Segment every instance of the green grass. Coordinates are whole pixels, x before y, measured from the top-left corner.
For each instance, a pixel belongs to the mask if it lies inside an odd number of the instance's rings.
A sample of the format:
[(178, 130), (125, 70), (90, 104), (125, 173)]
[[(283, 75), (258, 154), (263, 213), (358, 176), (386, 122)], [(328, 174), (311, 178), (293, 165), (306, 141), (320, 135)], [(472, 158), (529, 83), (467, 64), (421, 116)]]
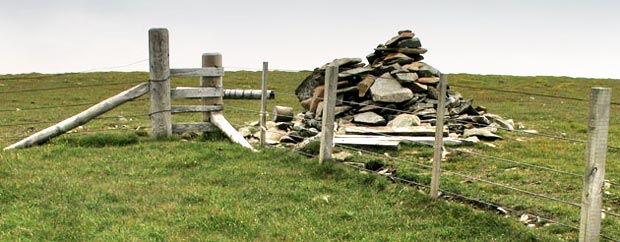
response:
[[(490, 213), (473, 210), (467, 206), (431, 199), (411, 187), (393, 184), (375, 174), (362, 174), (335, 164), (319, 165), (314, 161), (281, 149), (268, 149), (259, 153), (249, 153), (244, 149), (225, 142), (178, 142), (174, 141), (154, 142), (142, 140), (137, 144), (121, 146), (92, 147), (92, 138), (87, 137), (76, 141), (59, 141), (51, 145), (4, 154), (0, 168), (2, 179), (0, 187), (0, 239), (6, 241), (27, 240), (83, 241), (87, 240), (110, 241), (177, 240), (242, 241), (298, 240), (307, 241), (326, 240), (413, 241), (426, 240), (443, 241), (466, 240), (489, 241), (494, 239), (513, 238), (523, 241), (535, 241), (546, 236)], [(115, 135), (119, 140), (134, 139), (129, 136)]]
[[(239, 241), (308, 240), (481, 241), (576, 240), (576, 231), (556, 225), (533, 229), (520, 225), (516, 220), (521, 214), (513, 214), (505, 218), (467, 203), (434, 200), (414, 187), (391, 183), (380, 177), (356, 172), (337, 165), (317, 166), (314, 161), (285, 150), (269, 149), (259, 153), (251, 153), (218, 138), (183, 141), (178, 137), (165, 141), (152, 141), (142, 136), (148, 125), (148, 97), (142, 97), (119, 108), (48, 144), (34, 148), (0, 153), (0, 240), (142, 241), (147, 240), (219, 240)], [(589, 99), (589, 87), (604, 86), (620, 90), (619, 81), (558, 77), (525, 77), (456, 74), (449, 76), (455, 90), (495, 113), (543, 133), (583, 140), (587, 137), (588, 102), (457, 87), (464, 85)], [(50, 77), (37, 80), (0, 80), (0, 111), (0, 127), (0, 145), (4, 147), (17, 140), (83, 110), (86, 106), (28, 110), (34, 107), (97, 102), (147, 79), (147, 73), (93, 73)], [(458, 153), (451, 153), (442, 165), (446, 169), (579, 203), (582, 179)], [(542, 137), (501, 132), (505, 140), (493, 142), (495, 149), (481, 144), (464, 148), (477, 152), (582, 174), (585, 145)], [(579, 209), (477, 182), (468, 182), (457, 176), (443, 175), (441, 185), (443, 189), (575, 225), (579, 224)], [(400, 158), (396, 160), (383, 157), (357, 156), (352, 161), (381, 163), (395, 167), (397, 176), (428, 184), (431, 172), (415, 164), (431, 165), (432, 149), (406, 144), (398, 150), (370, 150)], [(275, 105), (293, 106), (296, 112), (302, 111), (292, 91), (308, 73), (272, 72), (269, 87), (275, 90), (277, 99), (268, 101), (268, 111)], [(258, 119), (258, 100), (225, 100), (225, 115), (236, 126)], [(260, 72), (227, 72), (224, 83), (229, 88), (260, 88)], [(609, 145), (620, 146), (620, 107), (612, 104), (609, 139)], [(609, 149), (607, 161), (607, 178), (620, 184), (619, 150)], [(603, 233), (614, 238), (620, 238), (620, 218), (608, 217), (603, 222)], [(620, 206), (620, 191), (613, 185), (604, 201), (605, 207), (617, 213)], [(197, 86), (198, 80), (189, 78), (173, 79), (173, 86)], [(200, 115), (179, 115), (174, 117), (175, 122), (199, 121)], [(71, 87), (41, 92), (1, 93), (18, 90)], [(127, 82), (120, 85), (73, 88), (95, 84), (116, 83)], [(197, 104), (191, 100), (173, 100), (174, 104)], [(612, 94), (612, 102), (620, 102), (620, 96)], [(41, 123), (10, 126), (22, 123)]]

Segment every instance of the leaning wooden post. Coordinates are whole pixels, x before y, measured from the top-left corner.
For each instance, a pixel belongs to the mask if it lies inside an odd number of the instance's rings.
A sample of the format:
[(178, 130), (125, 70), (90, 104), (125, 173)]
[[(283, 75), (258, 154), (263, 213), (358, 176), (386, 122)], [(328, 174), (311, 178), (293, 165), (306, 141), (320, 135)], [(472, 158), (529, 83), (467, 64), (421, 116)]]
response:
[[(222, 131), (230, 140), (243, 146), (253, 151), (256, 151), (234, 127), (225, 118), (222, 111), (203, 112), (203, 122), (210, 122)], [(202, 67), (223, 67), (222, 62), (222, 55), (219, 53), (206, 53), (202, 55)], [(201, 87), (210, 87), (218, 89), (223, 93), (223, 79), (222, 75), (217, 77), (201, 77), (200, 80)], [(214, 105), (223, 107), (223, 95), (218, 97), (208, 98), (203, 98), (203, 103), (207, 106)]]
[[(202, 56), (202, 67), (222, 67), (222, 55), (219, 53), (204, 53)], [(200, 83), (201, 87), (208, 87), (221, 88), (223, 91), (223, 79), (222, 75), (217, 77), (200, 77)], [(223, 97), (215, 97), (213, 98), (203, 98), (203, 104), (207, 106), (213, 105), (217, 105), (222, 106), (223, 104)], [(204, 112), (203, 115), (203, 122), (210, 122), (210, 112)]]
[(172, 135), (171, 107), (170, 88), (169, 46), (168, 41), (169, 39), (168, 30), (164, 28), (154, 28), (149, 30), (149, 36), (150, 82), (150, 94), (151, 92), (150, 102), (151, 137), (154, 138), (166, 137)]
[(588, 125), (588, 141), (586, 149), (584, 185), (582, 195), (581, 216), (579, 236), (579, 241), (584, 242), (599, 241), (601, 220), (603, 192), (607, 146), (610, 109), (611, 88), (592, 87), (590, 117)]
[(447, 74), (440, 74), (439, 91), (438, 103), (436, 110), (436, 127), (434, 147), (434, 156), (432, 170), (431, 189), (430, 196), (434, 198), (439, 198), (439, 187), (441, 171), (441, 165), (443, 142), (444, 121), (445, 105), (445, 101), (448, 78)]
[(268, 67), (268, 62), (263, 62), (262, 84), (261, 97), (260, 118), (260, 145), (264, 147), (266, 143), (266, 121), (267, 117), (266, 108), (266, 101), (268, 97), (267, 94), (267, 89)]
[(319, 160), (320, 164), (332, 158), (333, 142), (333, 136), (335, 116), (335, 107), (337, 96), (338, 66), (332, 63), (327, 66), (325, 77), (325, 85), (323, 105), (322, 123), (322, 127)]
[(74, 128), (84, 124), (96, 117), (124, 103), (135, 99), (145, 94), (149, 91), (149, 83), (144, 82), (105, 100), (93, 106), (78, 114), (64, 120), (56, 124), (38, 132), (24, 139), (3, 149), (6, 150), (17, 148), (24, 148), (43, 143), (68, 131)]

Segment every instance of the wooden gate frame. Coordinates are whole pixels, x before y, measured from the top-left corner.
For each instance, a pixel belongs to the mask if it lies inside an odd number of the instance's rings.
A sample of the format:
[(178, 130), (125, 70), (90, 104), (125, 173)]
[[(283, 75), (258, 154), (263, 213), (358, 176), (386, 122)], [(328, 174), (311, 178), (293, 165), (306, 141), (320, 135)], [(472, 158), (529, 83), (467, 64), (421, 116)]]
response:
[[(252, 150), (256, 150), (245, 139), (226, 119), (223, 114), (224, 105), (223, 101), (224, 93), (223, 82), (224, 70), (222, 66), (222, 55), (218, 53), (206, 53), (202, 55), (202, 68), (192, 68), (170, 69), (169, 60), (169, 39), (168, 30), (164, 28), (154, 28), (149, 30), (150, 88), (151, 95), (150, 102), (151, 137), (157, 139), (170, 136), (174, 133), (192, 132), (212, 132), (220, 130), (234, 142)], [(172, 123), (172, 114), (189, 112), (203, 112), (202, 122), (186, 123)], [(171, 77), (181, 77), (200, 77), (200, 87), (182, 87), (170, 88)], [(177, 98), (202, 99), (203, 105), (171, 105), (171, 99)]]

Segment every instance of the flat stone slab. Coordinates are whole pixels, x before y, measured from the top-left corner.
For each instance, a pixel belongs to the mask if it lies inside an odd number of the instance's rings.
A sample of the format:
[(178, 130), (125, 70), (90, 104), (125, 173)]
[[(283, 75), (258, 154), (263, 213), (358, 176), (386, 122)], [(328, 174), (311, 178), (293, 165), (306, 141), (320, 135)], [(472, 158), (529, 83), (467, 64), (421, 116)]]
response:
[(402, 83), (408, 83), (415, 82), (417, 79), (418, 81), (418, 75), (415, 73), (403, 72), (405, 73), (396, 73), (396, 79)]
[(383, 47), (379, 47), (374, 49), (377, 51), (396, 52), (400, 53), (409, 54), (425, 54), (428, 50), (424, 48), (391, 48)]
[(396, 36), (392, 38), (385, 43), (386, 46), (393, 46), (400, 42), (402, 40), (406, 39), (410, 39), (414, 37), (416, 35), (410, 30), (401, 30), (403, 31), (399, 31), (398, 36)]
[(419, 126), (421, 122), (421, 121), (416, 115), (408, 114), (400, 114), (395, 118), (389, 122), (388, 122), (387, 126), (392, 127), (404, 127)]
[(402, 69), (407, 69), (405, 70), (416, 72), (420, 70), (420, 66), (421, 67), (425, 64), (418, 62), (415, 62), (402, 66)]
[(492, 133), (490, 130), (482, 128), (474, 128), (472, 129), (464, 130), (463, 137), (467, 138), (468, 137), (475, 136), (479, 138), (490, 140), (502, 139), (502, 137)]
[(373, 69), (368, 67), (358, 67), (360, 68), (356, 68), (348, 70), (338, 74), (338, 77), (341, 78), (346, 78), (351, 76), (358, 75), (366, 73), (373, 71)]
[(413, 92), (409, 89), (404, 87), (395, 79), (388, 73), (383, 75), (375, 80), (373, 84), (370, 89), (373, 101), (378, 102), (394, 103), (398, 103), (406, 101), (413, 98)]
[(353, 122), (365, 124), (376, 125), (384, 125), (386, 124), (386, 120), (381, 116), (373, 112), (363, 112), (365, 113), (360, 113), (355, 115), (353, 119)]
[(358, 95), (359, 97), (363, 97), (365, 96), (367, 92), (373, 84), (377, 77), (371, 75), (367, 75), (362, 81), (358, 83), (358, 91), (359, 91)]
[(440, 79), (439, 77), (424, 77), (417, 79), (417, 82), (425, 84), (435, 84), (439, 83)]
[(425, 63), (424, 64), (422, 67), (421, 66), (418, 72), (419, 77), (428, 77), (439, 76), (440, 74), (440, 72), (438, 70), (431, 66)]
[[(333, 63), (334, 63), (340, 67), (350, 66), (358, 64), (362, 62), (362, 59), (360, 58), (341, 58), (333, 61)], [(321, 70), (325, 70), (327, 66), (330, 63), (327, 63), (320, 68)]]
[(419, 38), (416, 37), (411, 39), (406, 39), (399, 41), (397, 47), (402, 48), (419, 48), (421, 47), (421, 43), (419, 39)]
[(403, 64), (407, 64), (411, 63), (415, 61), (414, 59), (404, 54), (400, 53), (390, 53), (383, 59), (384, 64), (392, 64), (397, 63), (402, 65)]

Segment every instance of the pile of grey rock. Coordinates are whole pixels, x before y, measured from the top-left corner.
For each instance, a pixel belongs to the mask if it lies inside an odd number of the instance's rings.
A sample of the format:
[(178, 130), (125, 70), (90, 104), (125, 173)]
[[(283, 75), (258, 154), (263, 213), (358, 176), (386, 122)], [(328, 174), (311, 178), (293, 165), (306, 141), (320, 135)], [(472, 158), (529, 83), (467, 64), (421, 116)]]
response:
[[(377, 46), (372, 53), (366, 56), (368, 64), (364, 64), (360, 58), (343, 58), (332, 61), (339, 66), (336, 112), (339, 127), (353, 126), (377, 126), (400, 127), (425, 126), (431, 128), (435, 123), (437, 113), (436, 108), (439, 96), (438, 86), (440, 73), (437, 69), (422, 61), (427, 50), (423, 48), (420, 41), (411, 30), (403, 30), (384, 44)], [(513, 120), (505, 120), (499, 116), (488, 113), (486, 108), (481, 106), (473, 107), (473, 99), (464, 99), (461, 94), (447, 87), (445, 119), (451, 137), (465, 138), (473, 136), (485, 139), (497, 139), (502, 138), (494, 133), (499, 129), (513, 129)], [(281, 134), (279, 142), (294, 143), (300, 142), (309, 137), (313, 137), (321, 131), (321, 119), (326, 65), (315, 69), (296, 89), (295, 93), (305, 111), (288, 124), (272, 125)]]

